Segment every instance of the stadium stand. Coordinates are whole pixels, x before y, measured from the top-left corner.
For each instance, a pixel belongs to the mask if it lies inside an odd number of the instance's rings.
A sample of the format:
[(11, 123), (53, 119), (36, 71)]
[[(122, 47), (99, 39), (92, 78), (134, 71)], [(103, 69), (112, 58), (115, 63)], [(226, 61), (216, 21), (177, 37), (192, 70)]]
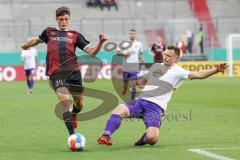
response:
[[(101, 9), (91, 8), (86, 8), (86, 0), (18, 0), (2, 0), (0, 3), (0, 13), (6, 16), (1, 16), (0, 30), (3, 35), (0, 39), (0, 47), (2, 52), (13, 51), (19, 50), (19, 45), (30, 36), (36, 36), (47, 26), (55, 26), (54, 15), (55, 9), (60, 6), (67, 6), (71, 8), (72, 12), (71, 20), (72, 18), (71, 27), (81, 32), (92, 41), (96, 39), (96, 33), (103, 32), (107, 33), (110, 41), (119, 42), (127, 38), (127, 33), (129, 29), (134, 28), (138, 31), (138, 39), (143, 42), (145, 48), (149, 47), (144, 32), (146, 30), (163, 30), (167, 43), (172, 44), (179, 40), (180, 36), (188, 30), (190, 30), (194, 33), (198, 32), (199, 24), (199, 17), (195, 17), (195, 13), (189, 0), (160, 0), (162, 1), (152, 0), (145, 1), (141, 0), (118, 0), (118, 6), (119, 10), (117, 12), (114, 10), (101, 12)], [(210, 31), (210, 36), (214, 31), (214, 37), (218, 37), (220, 46), (224, 48), (226, 34), (240, 32), (240, 22), (239, 18), (240, 2), (237, 0), (204, 0), (209, 9), (208, 16), (211, 16), (212, 24), (210, 26), (205, 24), (204, 27), (206, 34), (209, 35), (209, 29)], [(215, 38), (213, 43), (210, 38), (206, 39), (207, 46), (214, 46), (212, 43), (216, 44), (218, 40)], [(39, 50), (44, 50), (44, 47), (40, 47)], [(210, 29), (213, 26), (215, 30)]]

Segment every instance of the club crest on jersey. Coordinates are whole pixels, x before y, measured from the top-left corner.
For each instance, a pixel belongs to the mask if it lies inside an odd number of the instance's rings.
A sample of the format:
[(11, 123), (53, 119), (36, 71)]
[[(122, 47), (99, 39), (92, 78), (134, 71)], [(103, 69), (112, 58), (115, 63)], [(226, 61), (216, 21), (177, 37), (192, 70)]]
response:
[(51, 35), (55, 36), (57, 34), (54, 32), (50, 32)]
[(67, 32), (68, 36), (71, 37), (73, 36), (73, 33)]

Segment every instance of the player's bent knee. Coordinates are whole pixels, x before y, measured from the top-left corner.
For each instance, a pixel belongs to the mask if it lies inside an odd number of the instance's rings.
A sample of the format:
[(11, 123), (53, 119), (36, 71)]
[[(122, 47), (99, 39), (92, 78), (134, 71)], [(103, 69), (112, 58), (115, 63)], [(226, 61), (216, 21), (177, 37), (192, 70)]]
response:
[(112, 112), (112, 114), (116, 114), (121, 116), (122, 118), (129, 117), (130, 113), (128, 108), (127, 108), (125, 104), (121, 104), (115, 108)]
[(148, 144), (153, 145), (157, 143), (159, 135), (159, 128), (155, 127), (149, 127), (147, 130), (147, 132)]
[(59, 88), (56, 90), (57, 97), (58, 96), (60, 101), (66, 100), (70, 99), (69, 92), (67, 88), (63, 87)]
[(148, 138), (148, 144), (151, 145), (155, 145), (158, 141), (158, 137), (154, 136), (152, 136)]
[(69, 100), (70, 97), (67, 95), (58, 95), (60, 101), (65, 101)]

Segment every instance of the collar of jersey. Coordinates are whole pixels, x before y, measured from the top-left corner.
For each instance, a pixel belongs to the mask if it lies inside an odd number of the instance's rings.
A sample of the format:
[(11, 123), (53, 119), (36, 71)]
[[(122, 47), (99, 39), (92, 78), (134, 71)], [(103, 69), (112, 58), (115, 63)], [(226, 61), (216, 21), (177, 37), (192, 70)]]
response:
[(58, 28), (58, 26), (55, 28), (60, 31), (69, 31), (67, 30), (62, 30)]
[(165, 66), (169, 69), (170, 69), (176, 65), (175, 63), (169, 67), (165, 65), (163, 64), (165, 63), (160, 63)]

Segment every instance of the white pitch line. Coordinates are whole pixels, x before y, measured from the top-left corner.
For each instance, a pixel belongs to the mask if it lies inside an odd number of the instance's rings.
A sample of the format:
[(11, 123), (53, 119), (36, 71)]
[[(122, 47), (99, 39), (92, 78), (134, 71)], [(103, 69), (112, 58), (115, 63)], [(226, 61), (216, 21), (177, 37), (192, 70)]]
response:
[(206, 151), (202, 149), (189, 149), (189, 151), (197, 153), (203, 155), (207, 157), (213, 158), (217, 160), (233, 160), (235, 159), (231, 159), (231, 158), (219, 155), (209, 152)]
[(218, 147), (213, 147), (211, 148), (202, 148), (205, 150), (236, 150), (240, 149), (240, 147), (232, 147), (228, 148)]

